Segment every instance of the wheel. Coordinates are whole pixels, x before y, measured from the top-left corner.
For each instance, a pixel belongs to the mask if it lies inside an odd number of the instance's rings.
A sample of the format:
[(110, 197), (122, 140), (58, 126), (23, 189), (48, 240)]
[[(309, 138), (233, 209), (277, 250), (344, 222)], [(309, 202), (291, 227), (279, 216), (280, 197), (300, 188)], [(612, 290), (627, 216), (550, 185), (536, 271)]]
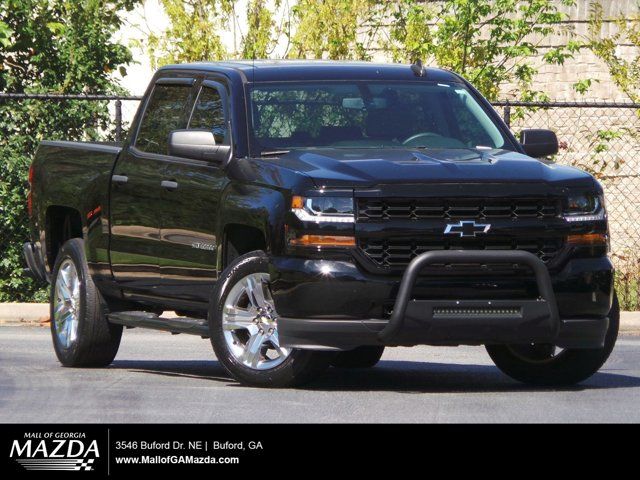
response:
[(604, 347), (600, 349), (559, 349), (552, 345), (537, 344), (525, 345), (498, 345), (486, 346), (487, 351), (497, 367), (503, 372), (514, 379), (528, 384), (554, 386), (571, 385), (582, 381), (588, 378), (598, 371), (608, 358), (614, 347), (617, 338), (619, 326), (619, 306), (617, 296), (615, 296), (609, 316), (609, 327), (605, 340)]
[(285, 348), (280, 346), (278, 337), (277, 316), (269, 287), (268, 261), (266, 255), (260, 251), (254, 251), (236, 258), (223, 272), (211, 299), (208, 317), (211, 343), (217, 358), (227, 371), (242, 384), (260, 387), (289, 387), (301, 385), (313, 380), (327, 368), (334, 357), (334, 353)]
[(338, 353), (332, 362), (332, 367), (343, 368), (368, 368), (373, 367), (378, 363), (384, 352), (384, 346), (362, 346), (351, 350)]
[(118, 350), (122, 333), (122, 327), (108, 323), (106, 316), (106, 305), (89, 274), (84, 251), (83, 239), (75, 238), (63, 243), (54, 266), (50, 298), (51, 330), (55, 352), (61, 364), (67, 367), (100, 367), (108, 365), (112, 362)]

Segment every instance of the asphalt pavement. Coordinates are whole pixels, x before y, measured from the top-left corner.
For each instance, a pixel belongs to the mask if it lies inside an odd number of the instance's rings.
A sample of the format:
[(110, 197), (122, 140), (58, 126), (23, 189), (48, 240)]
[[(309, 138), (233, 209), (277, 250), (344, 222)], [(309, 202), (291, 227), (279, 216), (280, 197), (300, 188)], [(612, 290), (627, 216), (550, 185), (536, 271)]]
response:
[(512, 381), (497, 370), (482, 347), (421, 347), (388, 349), (377, 367), (366, 370), (341, 370), (332, 368), (314, 384), (301, 389), (284, 390), (245, 388), (232, 380), (215, 359), (208, 341), (196, 337), (135, 329), (126, 331), (117, 357), (112, 366), (104, 369), (73, 369), (60, 367), (55, 357), (48, 328), (31, 326), (0, 326), (0, 422), (102, 422), (117, 423), (140, 422), (435, 422), (640, 422), (640, 337), (622, 337), (608, 362), (601, 371), (579, 386), (561, 389), (533, 388)]

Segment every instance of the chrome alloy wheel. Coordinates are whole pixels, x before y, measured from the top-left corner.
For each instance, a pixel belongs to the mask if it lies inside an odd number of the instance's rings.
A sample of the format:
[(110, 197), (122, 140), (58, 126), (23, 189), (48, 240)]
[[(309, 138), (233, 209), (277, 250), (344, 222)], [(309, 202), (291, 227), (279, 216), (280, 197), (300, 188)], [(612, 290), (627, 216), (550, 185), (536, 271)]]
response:
[(277, 315), (268, 285), (270, 276), (266, 273), (253, 273), (242, 278), (230, 291), (226, 298), (222, 313), (222, 324), (224, 336), (227, 347), (234, 357), (245, 366), (257, 370), (267, 370), (278, 366), (290, 355), (291, 349), (280, 347), (277, 326)]
[(59, 267), (54, 288), (53, 322), (54, 321), (56, 335), (60, 343), (64, 348), (68, 348), (76, 341), (78, 330), (78, 324), (80, 313), (80, 281), (75, 265), (71, 259), (67, 257)]

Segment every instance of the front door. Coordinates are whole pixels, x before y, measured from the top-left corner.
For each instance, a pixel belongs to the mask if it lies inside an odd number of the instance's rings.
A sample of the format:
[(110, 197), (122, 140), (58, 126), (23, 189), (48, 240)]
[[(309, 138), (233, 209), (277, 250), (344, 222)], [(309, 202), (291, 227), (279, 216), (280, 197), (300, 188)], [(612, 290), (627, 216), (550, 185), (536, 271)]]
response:
[(164, 191), (161, 184), (165, 177), (168, 155), (168, 140), (169, 132), (176, 129), (185, 128), (191, 108), (194, 79), (184, 78), (160, 78), (154, 86), (146, 106), (134, 143), (122, 152), (115, 166), (111, 182), (110, 210), (111, 214), (111, 236), (110, 251), (112, 270), (116, 281), (126, 290), (154, 295), (160, 282), (160, 270), (158, 258), (162, 212), (162, 198)]
[[(217, 235), (217, 218), (220, 196), (227, 181), (221, 163), (175, 158), (168, 162), (165, 177), (167, 182), (163, 194), (163, 212), (160, 233), (161, 244), (159, 261), (162, 280), (158, 292), (161, 296), (196, 302), (208, 302), (217, 276), (216, 259), (221, 240)], [(225, 86), (216, 82), (206, 81), (200, 86), (187, 128), (212, 130), (218, 144), (229, 145), (227, 94)]]

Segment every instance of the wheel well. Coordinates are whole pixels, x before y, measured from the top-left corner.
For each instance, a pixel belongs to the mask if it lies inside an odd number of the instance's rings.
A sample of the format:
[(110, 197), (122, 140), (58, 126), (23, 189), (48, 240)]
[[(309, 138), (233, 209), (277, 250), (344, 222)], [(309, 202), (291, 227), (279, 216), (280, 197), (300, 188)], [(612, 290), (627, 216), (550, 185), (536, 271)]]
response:
[(56, 258), (61, 247), (66, 241), (72, 238), (81, 238), (83, 237), (80, 213), (76, 210), (68, 207), (56, 206), (52, 206), (48, 208), (46, 215), (46, 231), (47, 261), (52, 271)]
[(262, 231), (257, 228), (239, 224), (232, 224), (226, 226), (225, 230), (222, 257), (223, 269), (235, 258), (246, 253), (256, 250), (266, 250), (266, 240)]

